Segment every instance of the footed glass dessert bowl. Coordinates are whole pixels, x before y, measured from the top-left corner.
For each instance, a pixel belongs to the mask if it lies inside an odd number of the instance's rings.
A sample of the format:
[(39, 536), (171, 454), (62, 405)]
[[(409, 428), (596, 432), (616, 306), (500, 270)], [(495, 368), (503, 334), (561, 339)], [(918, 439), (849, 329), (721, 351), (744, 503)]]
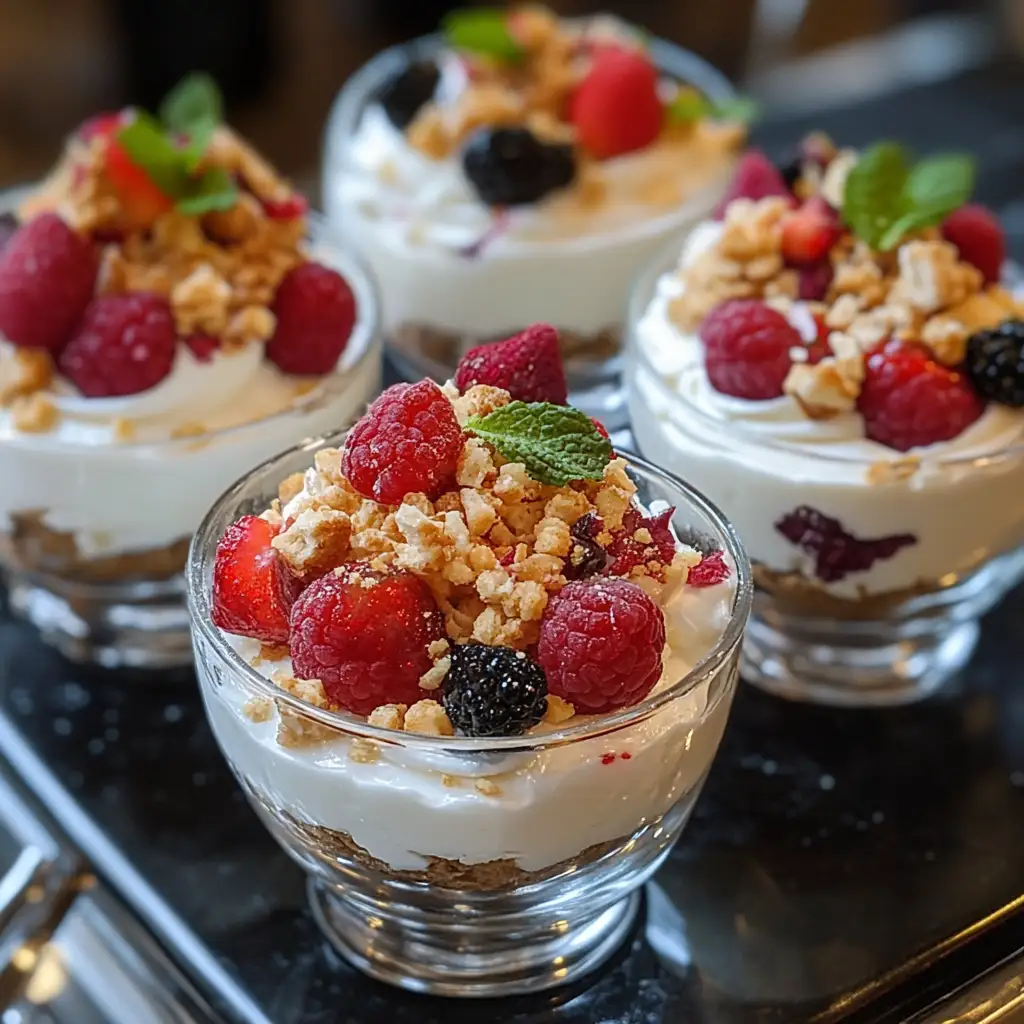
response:
[[(699, 226), (682, 253), (667, 254), (642, 277), (633, 296), (627, 378), (634, 437), (645, 456), (684, 476), (713, 498), (734, 522), (751, 556), (757, 590), (743, 658), (743, 678), (784, 696), (846, 706), (899, 704), (927, 697), (965, 665), (978, 638), (978, 621), (1024, 574), (1024, 313), (1009, 276), (1002, 230), (989, 211), (969, 203), (969, 165), (962, 157), (932, 158), (912, 169), (900, 148), (885, 143), (860, 154), (838, 151), (819, 135), (805, 142), (802, 159), (782, 174), (757, 152), (743, 158), (722, 219)], [(861, 196), (885, 169), (910, 181), (932, 176), (953, 184), (945, 210), (907, 211), (879, 238), (877, 221), (860, 217)]]
[[(320, 439), (277, 457), (236, 483), (213, 507), (193, 542), (188, 581), (197, 669), (211, 728), (254, 809), (283, 848), (308, 872), (312, 908), (327, 937), (345, 958), (374, 977), (411, 990), (453, 996), (494, 996), (571, 983), (602, 963), (626, 937), (638, 908), (638, 890), (667, 856), (691, 813), (722, 736), (738, 677), (739, 650), (753, 589), (746, 558), (728, 522), (694, 490), (644, 461), (619, 459), (586, 417), (561, 405), (512, 401), (505, 390), (475, 384), (463, 393), (425, 381), (388, 389), (349, 434)], [(538, 415), (560, 425), (524, 462), (510, 461), (514, 436)], [(570, 448), (573, 468), (552, 470)]]

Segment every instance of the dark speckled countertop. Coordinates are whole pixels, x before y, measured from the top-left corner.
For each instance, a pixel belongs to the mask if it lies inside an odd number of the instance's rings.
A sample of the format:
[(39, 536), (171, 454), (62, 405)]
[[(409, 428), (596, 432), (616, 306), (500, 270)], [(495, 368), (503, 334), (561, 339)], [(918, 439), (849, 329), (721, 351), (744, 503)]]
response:
[[(0, 617), (0, 749), (119, 892), (190, 971), (229, 1020), (253, 1024), (547, 1024), (670, 1024), (677, 1021), (764, 1022), (838, 1018), (896, 1022), (1024, 945), (1024, 831), (1024, 591), (1018, 591), (988, 618), (978, 653), (958, 684), (924, 705), (882, 712), (837, 711), (785, 703), (744, 686), (702, 799), (681, 843), (649, 888), (644, 916), (632, 940), (589, 986), (539, 998), (487, 1004), (442, 1002), (396, 992), (356, 975), (325, 947), (306, 908), (302, 874), (273, 843), (246, 805), (207, 728), (190, 672), (154, 681), (82, 672), (43, 647), (29, 630)], [(923, 150), (961, 146), (982, 154), (981, 196), (1002, 207), (1024, 196), (1023, 72), (999, 69), (838, 114), (825, 125), (843, 140), (858, 143), (883, 135), (909, 137)], [(764, 144), (775, 151), (810, 125), (777, 123), (764, 129)]]

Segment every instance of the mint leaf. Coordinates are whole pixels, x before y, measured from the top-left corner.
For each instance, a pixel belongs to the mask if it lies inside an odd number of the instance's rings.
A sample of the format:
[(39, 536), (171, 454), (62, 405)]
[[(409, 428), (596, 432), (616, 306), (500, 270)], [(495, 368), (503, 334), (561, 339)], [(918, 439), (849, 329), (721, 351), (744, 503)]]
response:
[(893, 226), (905, 213), (904, 192), (910, 173), (906, 151), (898, 143), (882, 142), (871, 147), (861, 156), (848, 175), (845, 186), (842, 210), (844, 220), (857, 236), (877, 250), (880, 243)]
[(601, 479), (605, 467), (612, 456), (612, 445), (597, 430), (592, 420), (584, 413), (574, 408), (546, 403), (529, 403), (515, 401), (484, 416), (471, 419), (465, 429), (494, 447), (506, 459), (524, 464), (530, 476), (544, 484), (563, 486), (575, 480)]
[(190, 185), (189, 194), (179, 199), (175, 206), (179, 211), (187, 215), (199, 215), (213, 211), (221, 211), (231, 209), (238, 200), (238, 188), (227, 172), (220, 168), (212, 168), (199, 179)]
[(184, 194), (189, 185), (187, 161), (182, 150), (175, 146), (155, 118), (143, 112), (139, 112), (130, 123), (118, 131), (116, 138), (125, 150), (133, 163), (142, 168), (157, 187), (168, 196), (176, 197)]
[(442, 28), (448, 44), (454, 48), (506, 61), (519, 61), (524, 55), (523, 47), (514, 39), (509, 29), (507, 12), (497, 8), (472, 8), (453, 11), (443, 19)]
[(223, 105), (220, 91), (213, 77), (204, 72), (193, 72), (184, 78), (164, 99), (159, 110), (160, 119), (171, 132), (192, 136), (199, 126), (218, 125), (223, 121)]
[(975, 170), (973, 161), (968, 155), (950, 154), (927, 158), (916, 165), (909, 174), (904, 190), (905, 212), (880, 241), (882, 251), (895, 247), (908, 231), (939, 225), (949, 214), (963, 205), (970, 199), (974, 188)]

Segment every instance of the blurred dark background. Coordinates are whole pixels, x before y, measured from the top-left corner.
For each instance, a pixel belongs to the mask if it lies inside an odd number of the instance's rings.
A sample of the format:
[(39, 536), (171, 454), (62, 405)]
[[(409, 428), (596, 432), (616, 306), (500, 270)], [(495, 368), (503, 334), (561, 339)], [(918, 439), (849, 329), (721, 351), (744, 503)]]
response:
[[(63, 135), (90, 113), (132, 102), (151, 106), (188, 70), (205, 67), (215, 74), (227, 94), (231, 119), (301, 185), (314, 191), (323, 123), (332, 99), (348, 74), (380, 46), (431, 30), (449, 5), (437, 0), (0, 0), (0, 186), (38, 176), (53, 160)], [(612, 10), (704, 55), (764, 102), (771, 117), (827, 118), (829, 109), (969, 73), (974, 68), (1018, 63), (1024, 53), (1024, 0), (635, 0), (593, 4), (575, 0), (552, 3), (562, 14)]]

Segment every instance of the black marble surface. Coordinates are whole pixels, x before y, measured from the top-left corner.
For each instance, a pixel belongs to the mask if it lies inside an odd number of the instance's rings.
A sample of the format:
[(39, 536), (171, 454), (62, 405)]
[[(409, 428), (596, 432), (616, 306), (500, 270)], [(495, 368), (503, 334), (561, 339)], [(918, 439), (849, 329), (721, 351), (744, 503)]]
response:
[[(669, 1024), (676, 1021), (765, 1022), (834, 1018), (896, 1021), (1024, 945), (1024, 915), (1010, 911), (1024, 893), (1024, 594), (1019, 590), (987, 619), (979, 652), (956, 686), (924, 705), (882, 712), (835, 711), (785, 703), (743, 687), (704, 795), (681, 843), (649, 892), (644, 918), (630, 944), (586, 987), (532, 1000), (460, 1004), (403, 995), (360, 977), (325, 948), (306, 909), (303, 878), (249, 812), (206, 727), (191, 673), (156, 680), (85, 673), (44, 648), (29, 630), (0, 618), (0, 747), (108, 877), (191, 967), (229, 1018), (254, 1024), (527, 1024)], [(909, 138), (921, 150), (974, 149), (981, 159), (980, 196), (1006, 211), (1016, 254), (1024, 256), (1024, 121), (1024, 71), (1001, 67), (836, 113), (823, 126), (854, 145), (883, 136)], [(774, 154), (814, 123), (768, 121), (759, 139)], [(964, 945), (953, 938), (1001, 911)]]

